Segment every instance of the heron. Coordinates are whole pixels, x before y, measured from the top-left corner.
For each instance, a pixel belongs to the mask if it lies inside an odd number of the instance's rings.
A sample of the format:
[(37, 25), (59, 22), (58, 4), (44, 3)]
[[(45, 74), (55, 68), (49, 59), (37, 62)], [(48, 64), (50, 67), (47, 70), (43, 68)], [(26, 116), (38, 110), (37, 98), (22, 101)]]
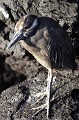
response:
[(17, 22), (15, 26), (15, 29), (14, 34), (12, 39), (9, 43), (7, 47), (8, 49), (12, 47), (13, 45), (19, 41), (20, 41), (20, 43), (28, 52), (32, 54), (37, 61), (44, 67), (48, 70), (47, 85), (47, 92), (46, 90), (47, 98), (47, 103), (46, 101), (47, 107), (47, 119), (49, 116), (50, 101), (51, 87), (51, 81), (55, 79), (57, 77), (53, 75), (55, 69), (66, 68), (66, 67), (72, 69), (73, 72), (75, 69), (75, 60), (74, 49), (70, 38), (68, 34), (58, 23), (58, 22), (51, 18), (47, 17), (39, 17), (35, 15), (24, 15), (26, 16), (22, 16)]

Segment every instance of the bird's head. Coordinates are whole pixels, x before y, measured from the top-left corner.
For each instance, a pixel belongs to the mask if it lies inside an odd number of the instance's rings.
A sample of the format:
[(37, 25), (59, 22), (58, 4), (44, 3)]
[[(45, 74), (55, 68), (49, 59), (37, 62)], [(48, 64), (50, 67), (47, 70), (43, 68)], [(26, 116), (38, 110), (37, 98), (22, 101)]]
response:
[(12, 47), (15, 43), (21, 40), (27, 39), (30, 35), (31, 37), (31, 32), (32, 34), (34, 30), (38, 24), (38, 17), (34, 15), (29, 15), (27, 16), (28, 15), (24, 16), (19, 20), (17, 22), (15, 26), (15, 29), (14, 34), (12, 39), (9, 43), (7, 47), (8, 49)]

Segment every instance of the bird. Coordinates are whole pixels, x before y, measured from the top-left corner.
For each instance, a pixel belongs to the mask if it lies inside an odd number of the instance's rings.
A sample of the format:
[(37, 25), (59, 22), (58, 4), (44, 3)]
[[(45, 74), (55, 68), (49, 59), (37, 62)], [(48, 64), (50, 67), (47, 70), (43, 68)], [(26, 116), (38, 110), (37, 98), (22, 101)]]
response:
[(22, 46), (30, 53), (31, 53), (38, 62), (44, 67), (48, 70), (47, 85), (47, 89), (46, 94), (47, 92), (47, 118), (49, 118), (50, 107), (50, 103), (51, 87), (51, 83), (53, 79), (53, 82), (56, 78), (53, 73), (54, 73), (55, 69), (66, 68), (70, 68), (74, 73), (75, 67), (75, 58), (74, 49), (70, 38), (67, 32), (59, 25), (57, 21), (56, 22), (53, 18), (47, 17), (39, 17), (35, 15), (29, 14), (30, 15), (25, 15), (20, 18), (16, 23), (13, 37), (7, 46), (8, 49), (12, 47), (13, 45), (19, 41)]

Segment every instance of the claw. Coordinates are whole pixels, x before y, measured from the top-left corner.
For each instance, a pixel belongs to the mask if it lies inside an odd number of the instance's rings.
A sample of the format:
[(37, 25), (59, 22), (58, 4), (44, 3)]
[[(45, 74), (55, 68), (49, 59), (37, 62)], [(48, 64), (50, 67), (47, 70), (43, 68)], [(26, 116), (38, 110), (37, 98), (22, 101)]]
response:
[(41, 96), (45, 96), (46, 95), (46, 91), (41, 92), (37, 93), (34, 97), (39, 98)]

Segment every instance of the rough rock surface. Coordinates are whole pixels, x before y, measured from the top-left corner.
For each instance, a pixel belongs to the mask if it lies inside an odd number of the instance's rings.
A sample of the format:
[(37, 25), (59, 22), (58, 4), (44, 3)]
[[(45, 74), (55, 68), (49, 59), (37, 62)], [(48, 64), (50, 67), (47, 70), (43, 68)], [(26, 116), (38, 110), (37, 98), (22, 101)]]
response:
[[(74, 46), (76, 56), (76, 60), (79, 66), (79, 1), (77, 0), (4, 0), (0, 0), (0, 120), (46, 120), (46, 109), (44, 109), (37, 114), (33, 117), (36, 111), (32, 109), (33, 107), (40, 106), (40, 105), (45, 103), (46, 97), (42, 100), (36, 104), (34, 104), (37, 99), (33, 98), (38, 92), (43, 91), (46, 89), (47, 70), (40, 65), (33, 57), (33, 56), (22, 48), (19, 43), (18, 43), (9, 50), (5, 50), (8, 43), (11, 39), (13, 35), (14, 31), (14, 27), (17, 20), (22, 16), (26, 14), (34, 14), (40, 16), (46, 16), (51, 17), (57, 21), (68, 33), (71, 37), (72, 43)], [(52, 91), (54, 91), (52, 97), (56, 98), (51, 102), (51, 116), (50, 120), (79, 120), (79, 75), (78, 77), (79, 71), (79, 67), (75, 72), (74, 76), (71, 75), (71, 71), (67, 69), (68, 70), (64, 70), (58, 71), (58, 73), (56, 82), (52, 87)]]

